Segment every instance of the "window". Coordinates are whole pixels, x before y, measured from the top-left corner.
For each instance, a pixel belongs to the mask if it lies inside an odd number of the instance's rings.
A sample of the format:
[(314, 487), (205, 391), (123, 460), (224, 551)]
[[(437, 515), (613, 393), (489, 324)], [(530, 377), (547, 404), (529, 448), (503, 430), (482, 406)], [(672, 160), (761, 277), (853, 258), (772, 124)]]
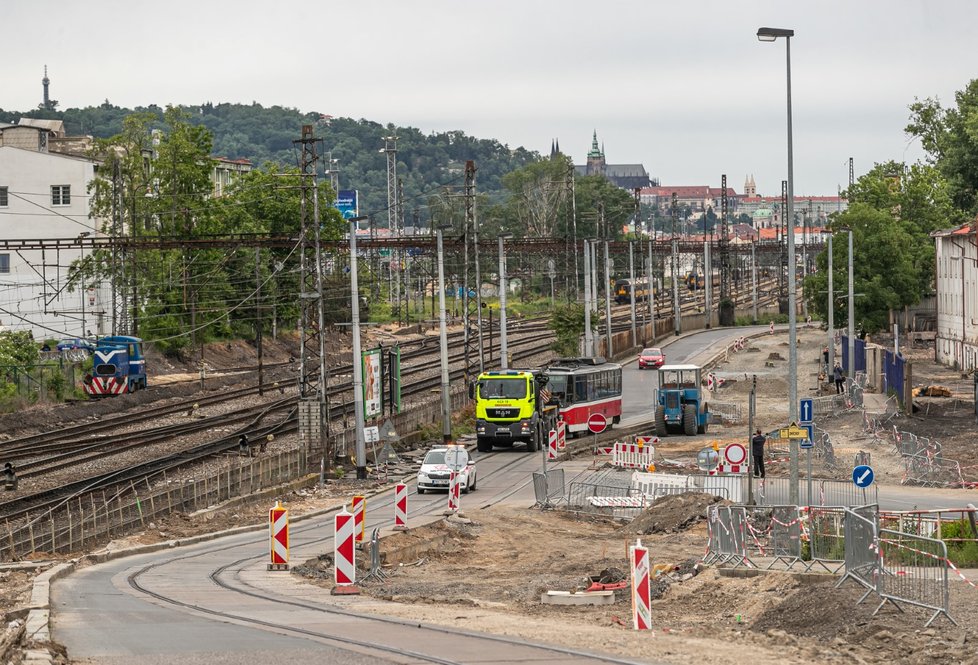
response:
[(0, 254), (0, 273), (10, 273), (10, 256), (7, 252), (3, 254)]
[(55, 185), (51, 187), (52, 205), (59, 206), (65, 206), (70, 205), (70, 185)]
[(9, 205), (8, 200), (8, 188), (5, 186), (0, 186), (0, 207), (6, 207)]

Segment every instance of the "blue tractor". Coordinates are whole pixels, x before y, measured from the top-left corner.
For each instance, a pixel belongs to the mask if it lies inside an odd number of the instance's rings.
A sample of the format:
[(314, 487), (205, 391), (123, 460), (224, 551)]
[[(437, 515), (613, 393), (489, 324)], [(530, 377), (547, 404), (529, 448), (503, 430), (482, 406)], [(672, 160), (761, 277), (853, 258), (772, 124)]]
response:
[(708, 407), (704, 400), (701, 385), (701, 368), (694, 365), (677, 365), (662, 365), (658, 370), (658, 387), (656, 391), (655, 424), (656, 435), (663, 437), (672, 432), (682, 432), (688, 436), (707, 433), (709, 418)]

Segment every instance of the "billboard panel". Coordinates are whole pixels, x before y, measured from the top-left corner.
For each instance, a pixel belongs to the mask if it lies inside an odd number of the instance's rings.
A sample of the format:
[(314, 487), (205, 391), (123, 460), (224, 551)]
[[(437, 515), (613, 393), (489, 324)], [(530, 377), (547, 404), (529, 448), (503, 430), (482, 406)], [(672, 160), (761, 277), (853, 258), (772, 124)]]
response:
[(335, 203), (335, 207), (340, 211), (344, 218), (348, 220), (358, 216), (358, 190), (338, 190)]
[(382, 395), (383, 391), (381, 367), (382, 359), (380, 348), (362, 352), (363, 379), (364, 383), (363, 388), (364, 416), (369, 419), (380, 415), (382, 411)]

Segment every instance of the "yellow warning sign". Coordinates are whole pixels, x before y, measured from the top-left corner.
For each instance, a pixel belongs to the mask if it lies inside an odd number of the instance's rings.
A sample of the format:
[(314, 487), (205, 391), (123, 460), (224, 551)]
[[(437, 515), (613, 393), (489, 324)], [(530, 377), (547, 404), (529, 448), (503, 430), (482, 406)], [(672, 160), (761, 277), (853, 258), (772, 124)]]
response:
[(785, 439), (808, 439), (808, 429), (792, 425), (786, 428), (780, 428), (780, 438)]

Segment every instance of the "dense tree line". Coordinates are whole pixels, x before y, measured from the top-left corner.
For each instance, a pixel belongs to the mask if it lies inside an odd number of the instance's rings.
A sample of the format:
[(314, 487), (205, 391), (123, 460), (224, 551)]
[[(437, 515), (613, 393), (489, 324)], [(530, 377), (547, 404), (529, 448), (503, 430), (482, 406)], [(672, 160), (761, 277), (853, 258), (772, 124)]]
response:
[[(306, 113), (287, 107), (207, 102), (197, 106), (179, 106), (189, 124), (210, 130), (212, 155), (234, 159), (248, 159), (257, 167), (271, 161), (282, 168), (297, 165), (292, 141), (299, 138), (302, 124), (314, 124), (316, 136), (324, 139), (324, 147), (339, 170), (340, 189), (359, 189), (361, 214), (371, 214), (379, 227), (387, 226), (387, 160), (383, 152), (385, 136), (397, 136), (398, 161), (397, 172), (402, 181), (405, 223), (410, 226), (416, 218), (425, 225), (431, 216), (426, 200), (444, 186), (462, 187), (465, 160), (474, 160), (477, 168), (477, 189), (495, 203), (503, 199), (503, 175), (540, 159), (538, 154), (520, 147), (513, 149), (493, 139), (477, 139), (459, 131), (423, 133), (417, 128), (396, 126), (361, 119), (333, 118), (314, 112)], [(137, 113), (148, 119), (149, 128), (162, 128), (166, 124), (165, 109), (155, 105), (131, 109), (121, 108), (106, 101), (99, 106), (58, 111), (40, 109), (21, 113), (0, 110), (0, 122), (16, 122), (21, 116), (64, 120), (67, 133), (104, 139), (122, 134), (127, 117)]]

